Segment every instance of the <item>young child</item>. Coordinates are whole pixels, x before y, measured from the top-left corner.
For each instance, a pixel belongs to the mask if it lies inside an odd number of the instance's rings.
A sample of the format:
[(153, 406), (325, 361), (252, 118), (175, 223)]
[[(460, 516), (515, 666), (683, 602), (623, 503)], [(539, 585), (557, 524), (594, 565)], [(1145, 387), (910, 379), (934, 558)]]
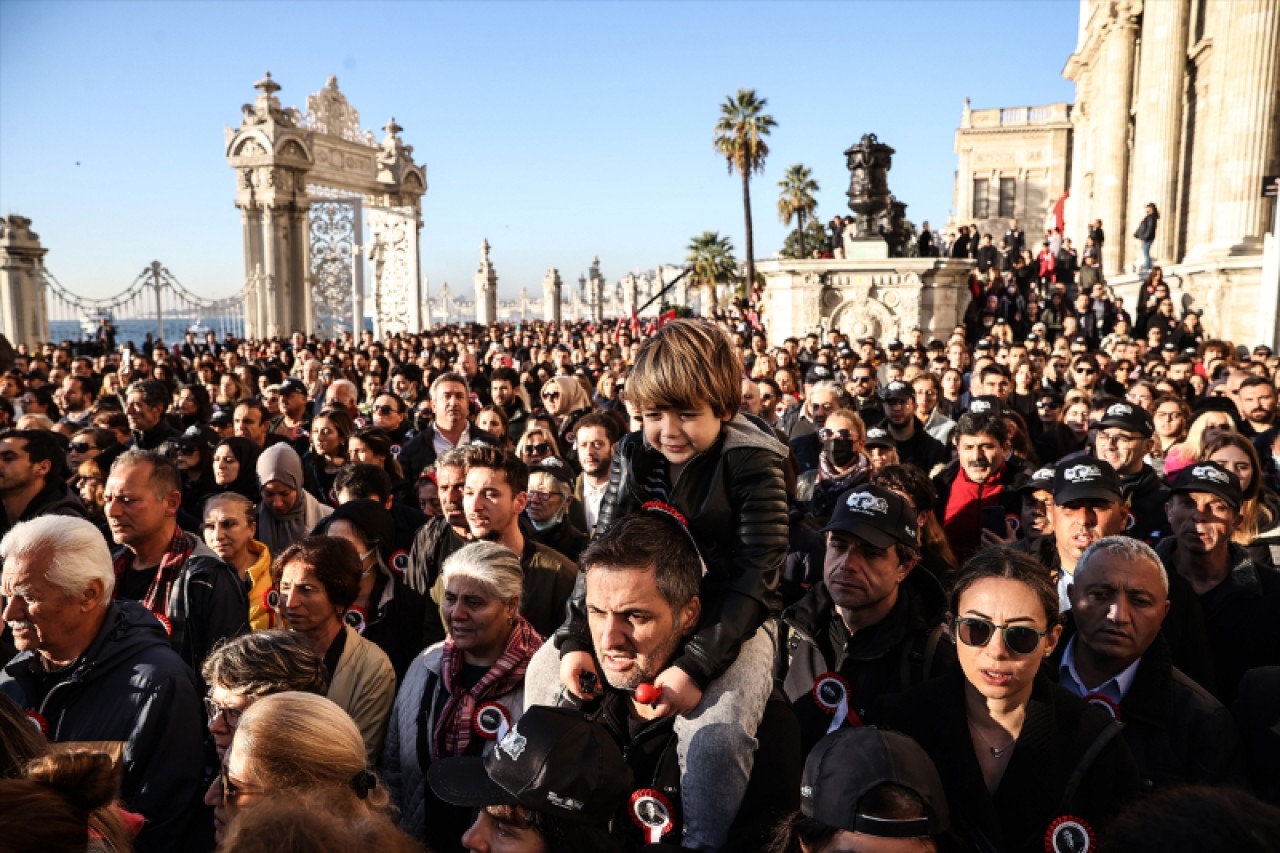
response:
[[(597, 525), (597, 535), (650, 500), (668, 504), (683, 514), (706, 567), (700, 591), (703, 612), (697, 629), (674, 664), (652, 680), (662, 693), (653, 706), (660, 715), (676, 715), (684, 803), (685, 847), (717, 849), (723, 845), (747, 786), (754, 757), (755, 731), (772, 688), (771, 669), (775, 638), (772, 623), (780, 611), (779, 581), (788, 543), (787, 501), (782, 473), (787, 449), (764, 425), (739, 413), (743, 367), (727, 335), (706, 322), (679, 320), (667, 323), (643, 344), (626, 385), (627, 400), (640, 412), (642, 429), (619, 442)], [(562, 686), (581, 699), (590, 699), (579, 676), (590, 672), (599, 678), (584, 606), (585, 585), (581, 574), (569, 604), (569, 620), (556, 634)]]

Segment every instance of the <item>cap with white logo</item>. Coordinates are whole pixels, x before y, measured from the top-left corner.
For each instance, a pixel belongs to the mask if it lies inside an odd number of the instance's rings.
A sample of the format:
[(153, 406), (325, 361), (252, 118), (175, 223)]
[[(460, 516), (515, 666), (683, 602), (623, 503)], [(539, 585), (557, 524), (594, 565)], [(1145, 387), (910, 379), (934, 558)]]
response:
[(1122, 488), (1114, 468), (1106, 461), (1087, 457), (1077, 457), (1059, 463), (1054, 470), (1052, 493), (1056, 504), (1061, 505), (1084, 499), (1115, 503), (1123, 501)]
[(1142, 408), (1128, 403), (1115, 403), (1108, 407), (1097, 425), (1101, 428), (1116, 428), (1139, 434), (1148, 438), (1154, 434), (1154, 423), (1151, 415)]
[(915, 511), (899, 494), (874, 485), (867, 484), (854, 487), (839, 498), (829, 523), (823, 528), (823, 532), (837, 531), (853, 535), (876, 547), (887, 548), (894, 544), (903, 544), (915, 548), (919, 545)]
[(1232, 507), (1238, 509), (1243, 501), (1243, 493), (1238, 475), (1216, 462), (1200, 462), (1183, 469), (1175, 478), (1171, 486), (1172, 493), (1188, 493), (1199, 492), (1213, 494), (1228, 502)]

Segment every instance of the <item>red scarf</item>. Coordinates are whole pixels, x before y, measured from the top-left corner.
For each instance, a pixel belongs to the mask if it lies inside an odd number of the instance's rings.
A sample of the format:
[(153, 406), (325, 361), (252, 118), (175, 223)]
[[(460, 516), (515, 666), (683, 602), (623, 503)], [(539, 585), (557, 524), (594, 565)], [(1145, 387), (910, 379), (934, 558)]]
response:
[(451, 636), (445, 642), (441, 666), (441, 680), (449, 698), (436, 721), (433, 737), (434, 758), (464, 755), (474, 735), (472, 718), (480, 704), (511, 692), (522, 684), (529, 661), (544, 641), (523, 616), (519, 616), (502, 655), (470, 690), (464, 690), (459, 681), (463, 666), (463, 654), (458, 651)]
[[(168, 617), (168, 603), (172, 587), (179, 573), (185, 565), (194, 548), (192, 541), (180, 527), (175, 527), (175, 533), (155, 572), (151, 583), (141, 602), (144, 606), (157, 615)], [(113, 568), (117, 581), (116, 592), (120, 589), (119, 581), (125, 571), (130, 571), (135, 557), (134, 552), (126, 547), (114, 561)]]

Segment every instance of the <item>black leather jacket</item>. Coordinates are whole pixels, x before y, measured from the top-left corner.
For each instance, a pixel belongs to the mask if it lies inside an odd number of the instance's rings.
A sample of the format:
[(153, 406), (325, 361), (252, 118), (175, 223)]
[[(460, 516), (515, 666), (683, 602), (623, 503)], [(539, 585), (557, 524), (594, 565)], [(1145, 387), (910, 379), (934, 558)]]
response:
[[(767, 620), (781, 611), (780, 578), (788, 547), (788, 514), (782, 467), (788, 451), (761, 422), (740, 414), (726, 424), (714, 446), (690, 460), (673, 485), (669, 502), (684, 514), (707, 569), (701, 587), (702, 614), (698, 629), (674, 663), (704, 688), (729, 668), (742, 645)], [(601, 505), (596, 530), (597, 536), (627, 514), (638, 511), (648, 498), (644, 490), (648, 471), (663, 459), (637, 431), (621, 440), (612, 463), (609, 485)], [(562, 655), (571, 651), (591, 651), (593, 647), (585, 612), (585, 576), (580, 573), (569, 601), (569, 618), (555, 636)]]

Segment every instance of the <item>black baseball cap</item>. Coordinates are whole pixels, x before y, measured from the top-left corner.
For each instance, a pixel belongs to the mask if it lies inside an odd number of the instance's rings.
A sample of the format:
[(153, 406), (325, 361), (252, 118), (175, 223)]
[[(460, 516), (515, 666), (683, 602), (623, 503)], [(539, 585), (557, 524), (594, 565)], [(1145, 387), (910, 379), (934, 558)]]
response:
[(1087, 457), (1079, 457), (1058, 463), (1054, 471), (1052, 490), (1055, 504), (1062, 505), (1078, 500), (1090, 499), (1119, 504), (1124, 498), (1119, 478), (1112, 466), (1104, 460)]
[[(906, 838), (933, 837), (946, 832), (949, 827), (949, 813), (944, 790), (938, 771), (922, 747), (906, 735), (870, 727), (843, 727), (819, 740), (806, 760), (801, 783), (801, 811), (805, 816), (831, 827), (878, 837)], [(892, 784), (911, 790), (925, 805), (925, 815), (917, 818), (893, 819), (867, 814), (862, 801), (882, 784)]]
[(435, 794), (449, 804), (474, 808), (496, 805), (520, 805), (537, 812), (568, 821), (606, 825), (614, 816), (632, 789), (632, 773), (614, 739), (602, 724), (586, 719), (578, 709), (532, 705), (502, 739), (486, 745), (481, 756), (451, 757), (435, 761), (428, 770), (428, 781)]
[(894, 544), (904, 544), (916, 549), (919, 545), (917, 537), (916, 514), (903, 498), (894, 492), (871, 484), (857, 486), (840, 496), (829, 522), (821, 532), (837, 531), (854, 535), (876, 547), (886, 548)]
[(1003, 417), (1007, 412), (1007, 406), (997, 397), (993, 395), (984, 395), (972, 398), (967, 411), (971, 414), (988, 414)]
[(1154, 423), (1152, 417), (1142, 408), (1126, 402), (1117, 402), (1109, 406), (1096, 425), (1100, 427), (1113, 427), (1140, 434), (1145, 437), (1150, 438), (1154, 433)]
[(814, 384), (821, 381), (831, 380), (833, 377), (833, 373), (827, 366), (819, 364), (815, 364), (809, 368), (803, 380), (805, 384)]
[(233, 426), (233, 417), (232, 412), (222, 409), (215, 409), (212, 413), (210, 419), (210, 425), (216, 427)]
[(899, 380), (894, 380), (886, 385), (881, 391), (880, 395), (882, 399), (886, 401), (893, 400), (908, 400), (914, 398), (914, 392), (912, 386), (906, 382)]
[(308, 393), (306, 385), (300, 380), (296, 378), (289, 378), (282, 382), (278, 385), (279, 393), (283, 395), (291, 393), (300, 393), (307, 397)]
[(560, 482), (571, 485), (575, 484), (576, 477), (573, 471), (567, 463), (558, 457), (551, 456), (545, 458), (530, 466), (528, 470), (529, 474), (540, 473), (546, 473), (551, 475)]
[(877, 426), (868, 428), (864, 446), (868, 447), (877, 446), (889, 448), (896, 448), (896, 442), (884, 427)]
[(1024, 483), (1020, 491), (1025, 494), (1032, 493), (1036, 491), (1046, 491), (1052, 493), (1055, 471), (1052, 466), (1044, 466), (1035, 470)]
[(1196, 463), (1185, 468), (1177, 474), (1171, 486), (1171, 493), (1203, 492), (1216, 495), (1226, 501), (1234, 508), (1239, 509), (1243, 500), (1243, 493), (1238, 475), (1216, 462), (1207, 461)]

